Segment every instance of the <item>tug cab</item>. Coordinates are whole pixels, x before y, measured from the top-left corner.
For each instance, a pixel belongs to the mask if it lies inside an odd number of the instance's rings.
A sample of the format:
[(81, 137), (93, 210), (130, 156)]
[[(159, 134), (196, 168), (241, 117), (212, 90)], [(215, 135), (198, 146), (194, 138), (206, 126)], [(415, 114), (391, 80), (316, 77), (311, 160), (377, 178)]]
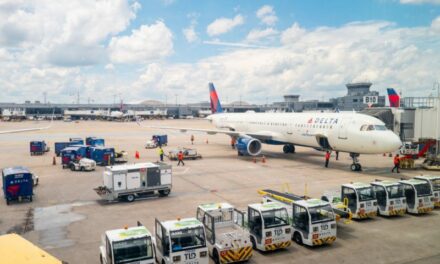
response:
[(406, 212), (406, 200), (404, 192), (404, 186), (398, 182), (388, 181), (376, 181), (371, 183), (377, 200), (377, 211), (379, 215), (386, 216), (391, 216), (404, 215)]
[(418, 214), (427, 213), (433, 210), (434, 206), (434, 198), (432, 194), (430, 183), (422, 180), (416, 179), (409, 180), (404, 180), (398, 181), (404, 185), (404, 193), (406, 198), (407, 206), (407, 213)]
[(377, 201), (375, 197), (374, 191), (372, 186), (368, 184), (364, 183), (356, 182), (357, 183), (343, 184), (341, 187), (341, 199), (344, 201), (346, 198), (347, 200), (348, 207), (353, 214), (353, 218), (358, 219), (371, 218), (377, 216)]
[(417, 176), (413, 178), (416, 179), (428, 182), (431, 186), (432, 191), (434, 200), (433, 199), (434, 205), (434, 207), (440, 208), (440, 176), (431, 176), (425, 175), (427, 176)]

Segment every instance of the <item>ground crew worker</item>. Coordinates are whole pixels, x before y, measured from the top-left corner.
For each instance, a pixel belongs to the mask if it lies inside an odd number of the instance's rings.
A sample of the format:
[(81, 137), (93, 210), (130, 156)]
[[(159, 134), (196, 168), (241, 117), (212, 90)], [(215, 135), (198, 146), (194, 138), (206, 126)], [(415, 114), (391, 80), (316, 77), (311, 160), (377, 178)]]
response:
[(231, 137), (231, 148), (234, 149), (235, 149), (235, 138), (233, 137)]
[(393, 161), (394, 162), (394, 166), (392, 170), (390, 171), (393, 173), (395, 169), (398, 172), (396, 173), (400, 173), (399, 168), (400, 170), (400, 159), (399, 154), (396, 154)]
[(190, 138), (191, 141), (192, 146), (193, 145), (194, 139), (194, 135), (191, 135), (191, 140)]
[(179, 151), (178, 156), (178, 162), (177, 166), (179, 166), (181, 163), (183, 167), (185, 165), (183, 161), (183, 158), (184, 156), (182, 151)]
[(339, 151), (336, 151), (335, 154), (336, 154), (336, 158), (334, 159), (338, 160), (339, 156)]
[(159, 150), (158, 150), (160, 158), (160, 161), (163, 162), (164, 153), (164, 149), (163, 151), (162, 147), (159, 147)]
[(325, 158), (325, 167), (327, 168), (329, 163), (330, 157), (331, 156), (330, 151), (326, 151)]

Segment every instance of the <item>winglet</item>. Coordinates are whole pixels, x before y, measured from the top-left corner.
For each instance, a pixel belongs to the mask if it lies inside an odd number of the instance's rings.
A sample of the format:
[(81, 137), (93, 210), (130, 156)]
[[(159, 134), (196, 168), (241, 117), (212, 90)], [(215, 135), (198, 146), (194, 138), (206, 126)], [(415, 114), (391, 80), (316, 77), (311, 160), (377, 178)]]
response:
[(388, 98), (390, 103), (390, 107), (400, 107), (400, 96), (398, 94), (394, 89), (395, 88), (387, 88)]
[(211, 81), (209, 84), (210, 101), (211, 109), (212, 114), (224, 112), (221, 106), (220, 101), (219, 99), (213, 83)]

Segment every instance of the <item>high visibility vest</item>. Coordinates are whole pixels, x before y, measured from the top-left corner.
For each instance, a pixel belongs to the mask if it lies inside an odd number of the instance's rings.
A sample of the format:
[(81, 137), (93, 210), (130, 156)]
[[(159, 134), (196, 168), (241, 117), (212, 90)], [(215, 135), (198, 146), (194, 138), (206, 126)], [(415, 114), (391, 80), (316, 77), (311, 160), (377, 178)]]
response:
[(159, 149), (159, 155), (163, 155), (164, 153), (163, 149)]
[(179, 153), (178, 155), (178, 159), (181, 160), (183, 160), (183, 153)]
[(394, 163), (395, 165), (399, 164), (400, 160), (400, 158), (398, 157), (394, 157)]

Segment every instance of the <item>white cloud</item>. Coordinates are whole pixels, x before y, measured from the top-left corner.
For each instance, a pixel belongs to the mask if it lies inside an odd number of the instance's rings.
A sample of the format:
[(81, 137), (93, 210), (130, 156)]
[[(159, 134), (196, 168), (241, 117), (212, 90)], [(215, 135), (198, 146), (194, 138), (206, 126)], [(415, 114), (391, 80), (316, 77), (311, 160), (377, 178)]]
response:
[(192, 43), (198, 41), (199, 39), (198, 34), (195, 29), (195, 28), (197, 24), (197, 19), (199, 15), (200, 14), (194, 13), (192, 13), (187, 15), (191, 20), (190, 21), (190, 25), (182, 30), (182, 32), (184, 35), (188, 43)]
[(142, 25), (139, 29), (133, 30), (131, 36), (113, 37), (110, 42), (109, 47), (110, 58), (113, 63), (144, 63), (161, 59), (170, 55), (173, 53), (173, 35), (169, 28), (161, 21), (158, 21), (149, 26), (147, 25)]
[(435, 32), (440, 33), (440, 16), (439, 16), (433, 20), (431, 26), (431, 27)]
[(440, 0), (400, 0), (400, 3), (403, 4), (440, 4)]
[(249, 42), (257, 42), (263, 39), (273, 37), (279, 34), (280, 33), (276, 30), (272, 28), (267, 28), (262, 30), (256, 29), (251, 30), (246, 37), (246, 41)]
[(283, 32), (281, 36), (281, 42), (284, 44), (288, 43), (292, 43), (298, 40), (306, 33), (305, 29), (302, 29), (299, 25), (298, 23), (294, 23), (292, 26), (285, 30)]
[(256, 15), (261, 21), (262, 23), (267, 25), (272, 26), (278, 21), (278, 17), (277, 17), (275, 12), (272, 6), (267, 5), (263, 5), (258, 11), (257, 9)]
[(210, 24), (209, 24), (207, 28), (207, 32), (209, 36), (217, 36), (223, 34), (224, 34), (230, 31), (234, 28), (244, 23), (244, 18), (242, 15), (238, 14), (238, 15), (231, 19), (227, 18), (221, 18), (217, 19)]

